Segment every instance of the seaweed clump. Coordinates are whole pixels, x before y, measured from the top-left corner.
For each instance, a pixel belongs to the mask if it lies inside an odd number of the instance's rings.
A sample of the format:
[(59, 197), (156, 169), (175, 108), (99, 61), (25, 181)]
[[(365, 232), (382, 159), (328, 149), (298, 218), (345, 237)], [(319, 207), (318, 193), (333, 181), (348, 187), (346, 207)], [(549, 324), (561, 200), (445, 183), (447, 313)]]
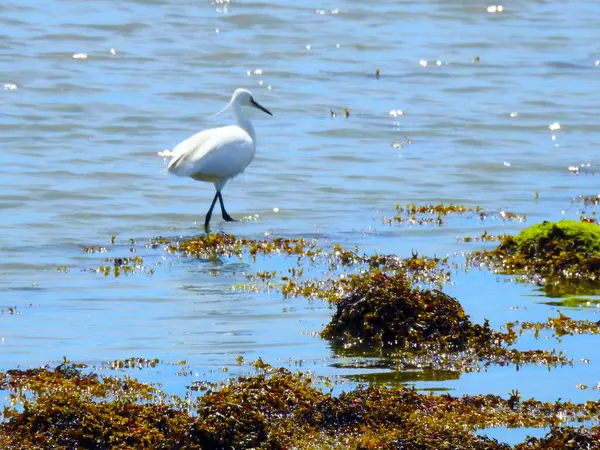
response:
[(453, 351), (463, 350), (476, 336), (479, 341), (491, 341), (495, 335), (489, 328), (473, 324), (459, 302), (441, 291), (415, 288), (404, 272), (397, 272), (391, 275), (377, 271), (368, 271), (360, 275), (354, 275), (349, 279), (347, 289), (350, 293), (337, 301), (337, 309), (331, 321), (322, 332), (323, 337), (342, 343), (347, 348), (365, 346), (380, 348), (397, 348), (411, 350), (433, 349)]
[[(389, 274), (372, 269), (339, 281), (337, 299), (330, 289), (326, 292), (327, 298), (337, 304), (337, 309), (329, 323), (321, 333), (322, 337), (331, 341), (338, 351), (344, 354), (386, 354), (393, 357), (399, 370), (429, 367), (436, 370), (465, 371), (478, 371), (493, 364), (504, 366), (510, 364), (543, 364), (548, 367), (573, 364), (562, 351), (530, 350), (510, 349), (524, 330), (535, 328), (536, 324), (525, 323), (520, 330), (515, 324), (507, 324), (506, 332), (494, 331), (486, 319), (483, 324), (473, 323), (458, 301), (437, 289), (425, 289), (414, 287), (406, 272), (398, 271)], [(560, 321), (567, 335), (570, 329), (583, 323), (572, 324), (565, 318)], [(589, 324), (581, 332), (594, 333), (597, 327)]]
[(516, 390), (506, 398), (494, 395), (466, 395), (462, 397), (421, 393), (413, 389), (377, 386), (360, 387), (334, 396), (317, 388), (309, 373), (293, 373), (284, 368), (274, 368), (259, 361), (255, 365), (259, 374), (235, 378), (224, 384), (208, 384), (209, 388), (200, 398), (185, 401), (130, 378), (99, 377), (94, 374), (84, 374), (76, 365), (62, 364), (53, 370), (46, 368), (0, 373), (0, 389), (10, 391), (10, 406), (5, 407), (0, 428), (0, 449), (84, 448), (96, 450), (121, 449), (167, 449), (178, 448), (190, 450), (257, 449), (265, 450), (342, 448), (368, 450), (417, 449), (429, 448), (444, 449), (462, 448), (508, 450), (511, 446), (475, 433), (488, 427), (552, 427), (544, 438), (530, 438), (515, 448), (597, 448), (598, 427), (576, 428), (568, 425), (597, 417), (600, 405), (596, 400), (575, 404), (568, 402), (541, 402), (533, 399), (523, 400)]
[[(356, 411), (344, 412), (336, 411), (333, 399), (314, 387), (309, 376), (301, 373), (293, 374), (284, 368), (274, 369), (259, 360), (258, 366), (265, 372), (251, 377), (241, 377), (229, 384), (221, 386), (213, 391), (209, 390), (198, 400), (197, 411), (198, 418), (192, 429), (193, 435), (197, 437), (203, 448), (215, 449), (228, 448), (257, 448), (282, 449), (301, 438), (307, 429), (295, 425), (299, 423), (318, 425), (337, 424), (362, 422)], [(329, 416), (320, 415), (329, 412)]]
[(563, 279), (583, 279), (596, 281), (600, 279), (600, 227), (594, 223), (565, 220), (558, 222), (544, 222), (522, 230), (516, 237), (506, 237), (497, 248), (491, 251), (476, 251), (470, 257), (471, 261), (480, 261), (497, 266), (502, 273), (521, 274), (535, 279), (538, 283), (543, 284), (549, 281), (559, 281)]
[[(53, 370), (46, 369), (14, 370), (0, 374), (0, 389), (12, 391), (9, 403), (22, 407), (5, 407), (0, 425), (0, 449), (11, 449), (83, 448), (96, 450), (116, 448), (130, 449), (137, 448), (180, 448), (191, 441), (186, 437), (189, 424), (194, 421), (186, 412), (163, 402), (164, 393), (155, 388), (130, 378), (99, 377), (95, 374), (83, 374), (76, 365), (62, 364)], [(191, 449), (200, 449), (199, 445), (187, 447)]]

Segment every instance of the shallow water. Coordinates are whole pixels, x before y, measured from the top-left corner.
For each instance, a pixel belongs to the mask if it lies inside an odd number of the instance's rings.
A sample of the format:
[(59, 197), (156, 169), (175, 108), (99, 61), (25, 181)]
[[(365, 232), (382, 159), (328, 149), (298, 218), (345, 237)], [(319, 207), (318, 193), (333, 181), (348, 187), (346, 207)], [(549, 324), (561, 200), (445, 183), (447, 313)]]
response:
[[(565, 217), (579, 218), (582, 208), (573, 197), (597, 194), (595, 148), (599, 138), (600, 93), (597, 88), (600, 31), (591, 18), (600, 15), (600, 4), (592, 1), (552, 2), (526, 1), (505, 5), (502, 13), (487, 13), (488, 4), (475, 1), (357, 2), (292, 6), (287, 2), (188, 2), (176, 1), (9, 1), (0, 6), (0, 131), (2, 176), (0, 180), (0, 309), (1, 368), (36, 366), (68, 356), (73, 361), (94, 363), (133, 356), (187, 361), (196, 375), (220, 378), (235, 373), (235, 356), (306, 368), (323, 375), (355, 376), (357, 371), (344, 367), (325, 342), (314, 336), (328, 320), (332, 311), (323, 303), (231, 289), (258, 268), (285, 269), (291, 262), (276, 257), (255, 265), (230, 259), (214, 263), (177, 258), (136, 245), (138, 254), (156, 265), (154, 274), (109, 278), (81, 270), (99, 267), (106, 255), (84, 254), (82, 246), (107, 245), (117, 236), (109, 256), (129, 256), (129, 238), (142, 243), (155, 236), (188, 237), (198, 234), (213, 193), (213, 186), (166, 176), (160, 153), (200, 129), (228, 123), (229, 117), (209, 118), (226, 104), (233, 89), (246, 86), (275, 117), (252, 113), (259, 143), (256, 158), (244, 174), (228, 184), (223, 194), (230, 214), (247, 220), (225, 224), (215, 215), (212, 229), (246, 237), (316, 235), (325, 241), (406, 256), (414, 249), (425, 255), (470, 251), (483, 245), (457, 241), (455, 237), (516, 232), (528, 224)], [(414, 381), (418, 387), (451, 389), (455, 394), (490, 392), (504, 395), (517, 388), (525, 398), (597, 400), (599, 391), (581, 390), (575, 385), (598, 383), (596, 336), (568, 337), (560, 346), (574, 359), (589, 358), (591, 363), (550, 371), (544, 367), (498, 368), (445, 380)], [(484, 271), (456, 276), (446, 292), (457, 297), (476, 322), (487, 316), (496, 327), (510, 320), (541, 320), (557, 311), (539, 289), (510, 283)], [(460, 220), (443, 227), (387, 225), (396, 204), (451, 202), (527, 214), (527, 222)], [(597, 308), (568, 310), (573, 317), (598, 320)], [(166, 370), (155, 376), (176, 391), (181, 383)], [(555, 343), (524, 339), (522, 345), (550, 349)]]

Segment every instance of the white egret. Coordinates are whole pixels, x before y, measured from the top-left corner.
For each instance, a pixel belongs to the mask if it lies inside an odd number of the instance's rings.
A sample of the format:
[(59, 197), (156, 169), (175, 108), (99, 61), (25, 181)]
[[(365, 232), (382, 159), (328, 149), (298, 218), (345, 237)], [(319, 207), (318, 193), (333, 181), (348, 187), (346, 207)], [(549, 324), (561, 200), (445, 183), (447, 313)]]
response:
[(198, 181), (212, 182), (217, 190), (205, 219), (205, 229), (208, 227), (216, 201), (219, 200), (223, 219), (227, 221), (234, 221), (225, 209), (221, 192), (228, 181), (232, 178), (243, 172), (253, 159), (256, 147), (256, 136), (255, 131), (250, 121), (242, 112), (242, 106), (248, 106), (256, 108), (272, 116), (270, 112), (254, 100), (252, 95), (247, 89), (236, 89), (233, 94), (229, 103), (219, 114), (230, 108), (237, 125), (226, 126), (204, 130), (179, 143), (172, 151), (172, 158), (168, 166), (168, 171), (178, 176), (189, 177)]

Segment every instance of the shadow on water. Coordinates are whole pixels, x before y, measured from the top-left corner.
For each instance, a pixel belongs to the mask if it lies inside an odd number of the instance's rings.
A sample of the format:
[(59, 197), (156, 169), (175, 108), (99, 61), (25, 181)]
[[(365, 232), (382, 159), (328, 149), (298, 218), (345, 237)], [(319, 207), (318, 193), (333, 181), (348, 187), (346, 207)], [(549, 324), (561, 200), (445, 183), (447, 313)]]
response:
[[(391, 386), (401, 386), (418, 382), (424, 382), (458, 380), (460, 377), (460, 373), (455, 371), (435, 370), (428, 368), (421, 369), (394, 371), (377, 371), (357, 373), (345, 373), (341, 376), (350, 381), (357, 383), (369, 383), (386, 385)], [(353, 371), (360, 372), (361, 368), (356, 368), (352, 365), (338, 364), (334, 364), (331, 366), (339, 369), (343, 372), (349, 368)]]
[(418, 382), (458, 380), (461, 374), (460, 370), (452, 370), (436, 369), (425, 365), (419, 368), (417, 363), (414, 368), (399, 368), (396, 358), (403, 356), (387, 351), (378, 352), (368, 348), (360, 349), (348, 349), (330, 341), (329, 345), (336, 358), (332, 360), (330, 367), (338, 369), (342, 378), (357, 383), (370, 383), (394, 386), (401, 386)]
[(557, 283), (549, 284), (539, 287), (535, 291), (539, 293), (536, 297), (545, 297), (548, 299), (537, 301), (537, 303), (558, 307), (578, 309), (585, 308), (594, 309), (600, 307), (600, 283), (592, 281), (580, 280), (563, 280)]

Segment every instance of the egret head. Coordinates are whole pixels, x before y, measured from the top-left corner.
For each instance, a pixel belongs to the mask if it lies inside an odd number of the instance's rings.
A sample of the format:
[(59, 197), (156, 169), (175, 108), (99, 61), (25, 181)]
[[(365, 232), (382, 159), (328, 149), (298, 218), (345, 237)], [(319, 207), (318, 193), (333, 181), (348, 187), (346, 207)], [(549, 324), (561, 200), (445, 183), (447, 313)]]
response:
[(242, 88), (239, 88), (234, 91), (230, 102), (230, 106), (236, 104), (242, 106), (247, 106), (255, 108), (260, 110), (272, 116), (272, 113), (255, 101), (250, 91)]

